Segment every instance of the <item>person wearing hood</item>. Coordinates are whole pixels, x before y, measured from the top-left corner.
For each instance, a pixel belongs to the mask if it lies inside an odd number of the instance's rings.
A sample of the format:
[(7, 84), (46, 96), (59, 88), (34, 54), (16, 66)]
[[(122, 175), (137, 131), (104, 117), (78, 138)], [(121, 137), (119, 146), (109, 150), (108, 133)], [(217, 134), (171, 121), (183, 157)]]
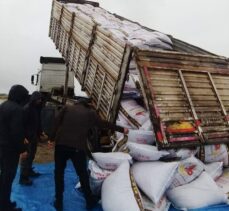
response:
[(21, 85), (13, 85), (10, 90), (7, 101), (3, 102), (0, 106), (0, 211), (20, 211), (21, 209), (16, 207), (16, 203), (10, 201), (11, 190), (13, 181), (15, 177), (19, 160), (20, 154), (22, 158), (27, 156), (26, 147), (24, 143), (25, 136), (24, 119), (24, 114), (23, 107), (29, 97), (27, 89)]
[(32, 185), (32, 181), (29, 177), (36, 177), (40, 176), (40, 173), (34, 171), (32, 166), (35, 156), (37, 149), (37, 145), (39, 138), (42, 133), (41, 126), (41, 120), (40, 115), (41, 117), (42, 101), (42, 96), (40, 92), (36, 91), (34, 92), (33, 92), (28, 103), (26, 104), (24, 108), (25, 118), (25, 129), (28, 152), (28, 156), (26, 158), (22, 159), (21, 160), (21, 169), (19, 182), (21, 185), (25, 185), (29, 186)]

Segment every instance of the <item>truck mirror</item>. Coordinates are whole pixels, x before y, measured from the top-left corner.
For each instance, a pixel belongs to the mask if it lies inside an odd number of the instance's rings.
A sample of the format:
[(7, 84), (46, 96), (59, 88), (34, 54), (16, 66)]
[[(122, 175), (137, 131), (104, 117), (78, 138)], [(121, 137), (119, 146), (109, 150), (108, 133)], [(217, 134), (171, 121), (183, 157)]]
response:
[(32, 75), (31, 78), (31, 84), (35, 85), (34, 84), (34, 75)]

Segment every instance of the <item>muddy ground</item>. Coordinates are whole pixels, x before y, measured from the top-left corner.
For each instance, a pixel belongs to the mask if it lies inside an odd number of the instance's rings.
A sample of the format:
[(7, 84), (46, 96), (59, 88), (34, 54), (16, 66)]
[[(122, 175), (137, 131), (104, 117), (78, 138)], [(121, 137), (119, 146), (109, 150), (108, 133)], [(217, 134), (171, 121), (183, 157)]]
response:
[(47, 141), (43, 142), (39, 142), (38, 145), (36, 156), (34, 162), (35, 163), (44, 163), (53, 162), (54, 160), (54, 148), (50, 149), (48, 146)]

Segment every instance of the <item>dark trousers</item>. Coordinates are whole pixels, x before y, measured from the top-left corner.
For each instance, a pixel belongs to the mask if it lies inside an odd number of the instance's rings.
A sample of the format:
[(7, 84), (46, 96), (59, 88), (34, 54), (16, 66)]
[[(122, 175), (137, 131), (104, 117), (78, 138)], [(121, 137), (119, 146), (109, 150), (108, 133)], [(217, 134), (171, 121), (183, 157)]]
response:
[(13, 181), (16, 175), (17, 168), (19, 160), (19, 154), (18, 152), (14, 150), (4, 149), (0, 148), (0, 211), (7, 210), (7, 207), (9, 207), (10, 201), (11, 190)]
[(79, 177), (82, 189), (87, 203), (90, 203), (92, 196), (91, 190), (89, 184), (89, 177), (87, 169), (87, 162), (86, 153), (83, 151), (77, 151), (73, 148), (57, 145), (55, 148), (55, 188), (56, 194), (55, 196), (57, 201), (63, 201), (64, 183), (64, 171), (66, 167), (67, 160), (70, 159), (72, 162), (74, 166), (75, 170)]
[(21, 176), (28, 177), (31, 170), (32, 170), (32, 166), (35, 156), (35, 155), (37, 151), (37, 139), (33, 140), (32, 139), (31, 143), (28, 144), (28, 156), (26, 158), (22, 159), (21, 160)]

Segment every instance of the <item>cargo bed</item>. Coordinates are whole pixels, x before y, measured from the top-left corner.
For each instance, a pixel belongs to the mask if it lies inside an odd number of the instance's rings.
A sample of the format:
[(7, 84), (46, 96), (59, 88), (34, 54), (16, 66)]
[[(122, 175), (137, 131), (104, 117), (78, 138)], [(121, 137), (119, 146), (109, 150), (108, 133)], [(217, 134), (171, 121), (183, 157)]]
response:
[[(228, 124), (229, 118), (228, 114), (229, 110), (229, 62), (227, 58), (217, 56), (212, 53), (169, 36), (173, 43), (173, 50), (156, 50), (139, 48), (114, 35), (111, 31), (107, 30), (79, 8), (72, 13), (71, 5), (63, 4), (57, 1), (53, 1), (52, 12), (50, 26), (50, 36), (66, 61), (68, 66), (68, 70), (73, 72), (87, 94), (92, 98), (94, 106), (102, 118), (112, 122), (116, 121), (120, 108), (120, 103), (122, 96), (124, 85), (131, 68), (133, 61), (137, 64), (135, 68), (139, 74), (142, 95), (156, 134), (157, 144), (160, 149), (169, 148), (176, 148), (191, 147), (209, 144), (229, 143), (229, 128)], [(150, 32), (155, 30), (140, 26)], [(182, 125), (178, 130), (174, 129), (176, 125)], [(127, 20), (122, 17), (115, 16), (121, 20)], [(186, 124), (189, 128), (181, 128)]]

